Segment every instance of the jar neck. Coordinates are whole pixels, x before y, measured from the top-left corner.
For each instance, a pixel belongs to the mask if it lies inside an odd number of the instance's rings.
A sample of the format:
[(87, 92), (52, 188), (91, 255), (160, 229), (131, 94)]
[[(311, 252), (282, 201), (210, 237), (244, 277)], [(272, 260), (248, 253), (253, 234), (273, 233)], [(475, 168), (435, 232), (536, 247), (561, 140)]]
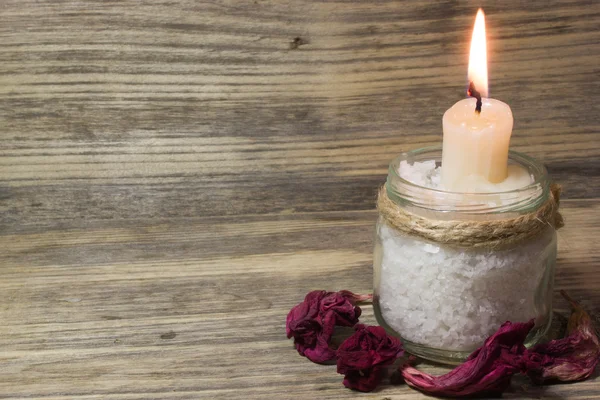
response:
[(418, 149), (402, 154), (390, 162), (386, 186), (388, 197), (399, 206), (407, 209), (412, 212), (438, 219), (450, 220), (496, 219), (513, 218), (519, 215), (530, 213), (536, 210), (547, 201), (550, 193), (550, 182), (545, 167), (534, 159), (518, 152), (509, 151), (509, 164), (517, 164), (524, 168), (532, 177), (532, 183), (519, 189), (501, 192), (481, 193), (465, 193), (446, 191), (420, 186), (405, 179), (400, 176), (400, 162), (405, 161), (410, 163), (434, 160), (437, 166), (441, 164), (442, 156), (442, 146), (435, 146)]

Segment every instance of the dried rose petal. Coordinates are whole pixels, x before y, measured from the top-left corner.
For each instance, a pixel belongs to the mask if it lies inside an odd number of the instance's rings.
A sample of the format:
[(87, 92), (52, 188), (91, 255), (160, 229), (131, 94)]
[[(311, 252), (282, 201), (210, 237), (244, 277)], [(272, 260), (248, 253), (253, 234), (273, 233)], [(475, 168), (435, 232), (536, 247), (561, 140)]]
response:
[(322, 327), (322, 318), (319, 312), (319, 308), (320, 302), (326, 293), (325, 291), (314, 291), (307, 294), (303, 302), (292, 308), (287, 317), (286, 322), (286, 332), (288, 338), (294, 337), (294, 343), (298, 352), (312, 361), (318, 363), (327, 361), (335, 357), (335, 352), (329, 348), (328, 342), (329, 338), (324, 335)]
[(321, 299), (320, 306), (320, 313), (323, 317), (324, 320), (323, 325), (325, 329), (332, 329), (329, 333), (333, 334), (333, 328), (336, 326), (343, 326), (352, 327), (357, 323), (362, 311), (359, 307), (355, 306), (355, 302), (354, 298), (359, 297), (348, 291), (344, 291), (340, 292), (329, 292)]
[(534, 382), (540, 384), (555, 381), (569, 382), (582, 380), (588, 378), (594, 371), (600, 359), (600, 343), (594, 329), (590, 317), (580, 305), (569, 297), (565, 292), (560, 292), (569, 302), (573, 310), (568, 323), (567, 332), (567, 337), (538, 345), (530, 349), (527, 353), (527, 374)]
[(448, 373), (437, 377), (422, 372), (407, 364), (400, 367), (400, 372), (407, 384), (427, 394), (440, 396), (453, 397), (480, 395), (496, 395), (501, 393), (509, 386), (512, 376), (523, 369), (522, 355), (526, 351), (523, 343), (527, 335), (534, 325), (533, 319), (527, 323), (513, 323), (507, 322), (501, 326), (497, 332), (487, 339), (484, 345), (471, 354), (465, 362)]
[(330, 347), (330, 342), (335, 326), (354, 326), (358, 321), (361, 311), (360, 307), (354, 306), (356, 302), (369, 299), (371, 295), (356, 295), (348, 291), (335, 292), (313, 291), (306, 295), (304, 301), (291, 309), (286, 320), (286, 332), (288, 338), (294, 337), (294, 343), (299, 353), (316, 363), (322, 363), (335, 358), (335, 350)]
[(348, 388), (366, 392), (374, 390), (381, 380), (383, 373), (383, 367), (391, 364), (403, 354), (402, 344), (398, 339), (387, 335), (384, 329), (378, 326), (367, 326), (360, 324), (355, 327), (356, 332), (342, 343), (337, 351), (337, 372), (345, 375), (343, 384)]

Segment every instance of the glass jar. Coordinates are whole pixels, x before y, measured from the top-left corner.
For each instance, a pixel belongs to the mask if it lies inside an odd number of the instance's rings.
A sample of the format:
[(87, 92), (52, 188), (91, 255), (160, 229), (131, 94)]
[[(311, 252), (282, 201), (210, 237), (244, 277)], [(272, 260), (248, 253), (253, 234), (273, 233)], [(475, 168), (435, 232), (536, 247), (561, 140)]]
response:
[[(549, 226), (536, 236), (508, 247), (495, 248), (461, 247), (439, 243), (395, 230), (381, 215), (377, 223), (374, 256), (374, 310), (378, 323), (390, 333), (400, 337), (409, 353), (434, 361), (453, 364), (460, 363), (477, 348), (506, 321), (523, 323), (535, 318), (535, 325), (525, 344), (532, 345), (544, 336), (551, 324), (553, 282), (557, 248), (555, 227)], [(509, 164), (519, 164), (529, 172), (533, 179), (531, 184), (520, 189), (496, 193), (465, 193), (447, 192), (416, 185), (400, 177), (399, 168), (402, 161), (409, 162), (435, 160), (438, 166), (441, 162), (441, 147), (431, 147), (404, 153), (390, 163), (385, 189), (389, 198), (398, 206), (411, 213), (434, 220), (488, 221), (514, 218), (534, 211), (547, 202), (550, 195), (550, 183), (545, 168), (532, 158), (516, 152), (509, 152)]]

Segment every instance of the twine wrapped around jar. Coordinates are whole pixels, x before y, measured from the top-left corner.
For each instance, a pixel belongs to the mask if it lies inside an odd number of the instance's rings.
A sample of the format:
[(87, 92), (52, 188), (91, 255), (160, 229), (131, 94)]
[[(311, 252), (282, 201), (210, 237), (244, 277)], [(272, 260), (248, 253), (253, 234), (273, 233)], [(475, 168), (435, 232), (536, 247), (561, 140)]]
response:
[(454, 246), (482, 248), (486, 247), (490, 248), (507, 247), (538, 235), (549, 226), (559, 230), (564, 224), (559, 209), (561, 186), (557, 184), (551, 184), (548, 200), (533, 212), (509, 219), (482, 221), (444, 220), (429, 219), (409, 212), (395, 203), (388, 197), (385, 185), (380, 189), (377, 203), (377, 207), (380, 215), (389, 225), (399, 231), (436, 242)]

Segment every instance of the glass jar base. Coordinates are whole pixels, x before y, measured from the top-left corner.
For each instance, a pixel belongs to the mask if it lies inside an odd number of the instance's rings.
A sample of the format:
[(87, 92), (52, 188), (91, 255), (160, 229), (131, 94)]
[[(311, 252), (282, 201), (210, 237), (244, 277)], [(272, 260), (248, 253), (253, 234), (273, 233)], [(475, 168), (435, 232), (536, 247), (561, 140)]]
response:
[[(455, 351), (435, 348), (428, 346), (412, 342), (408, 340), (401, 338), (405, 351), (408, 353), (433, 362), (449, 365), (458, 365), (464, 362), (468, 356), (473, 352), (471, 351)], [(536, 328), (530, 333), (525, 342), (525, 346), (528, 348), (537, 344), (545, 338), (552, 324), (552, 313), (550, 313), (545, 326)]]

